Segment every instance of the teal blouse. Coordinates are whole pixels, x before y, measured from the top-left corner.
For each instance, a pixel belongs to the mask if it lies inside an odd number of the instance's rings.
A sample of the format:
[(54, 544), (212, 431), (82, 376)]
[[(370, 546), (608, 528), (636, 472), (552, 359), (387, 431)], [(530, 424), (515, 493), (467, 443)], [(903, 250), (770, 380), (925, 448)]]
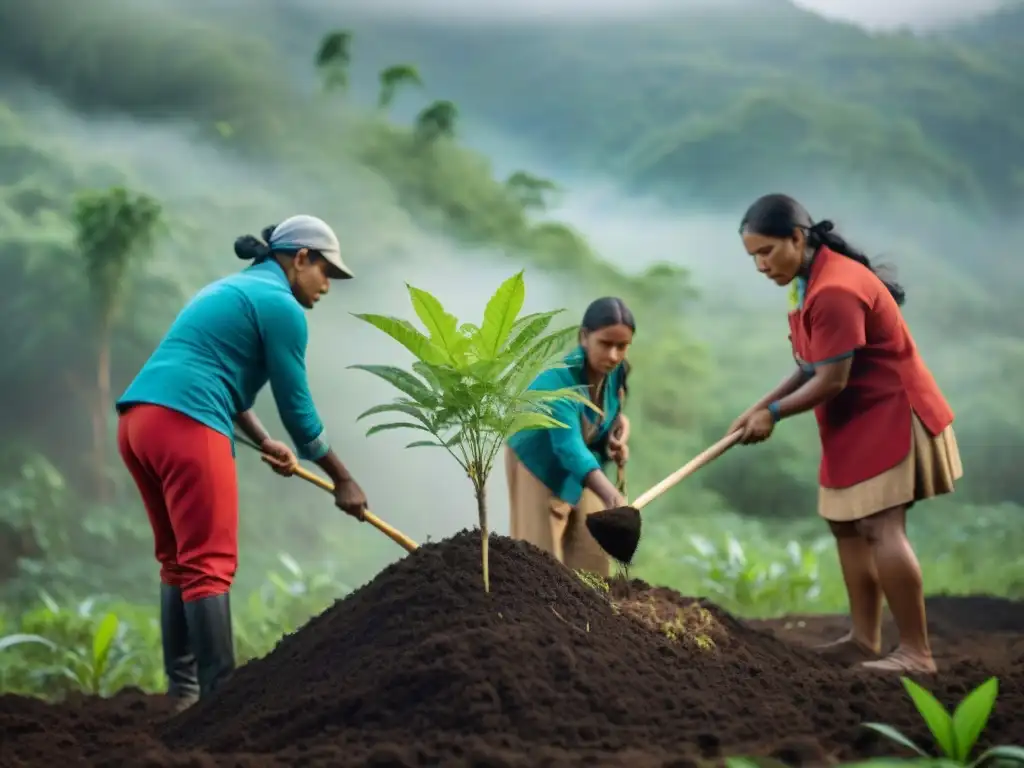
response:
[[(533, 474), (557, 497), (570, 504), (577, 504), (584, 490), (583, 481), (590, 472), (599, 469), (607, 462), (607, 443), (612, 428), (622, 408), (620, 393), (625, 374), (625, 366), (621, 364), (608, 375), (604, 388), (602, 402), (597, 406), (603, 410), (603, 418), (581, 403), (566, 399), (551, 403), (553, 417), (569, 427), (523, 431), (512, 436), (507, 443), (525, 467)], [(551, 368), (540, 374), (530, 385), (530, 390), (552, 390), (568, 387), (587, 386), (583, 347), (579, 347), (564, 358), (565, 367)], [(597, 429), (589, 444), (584, 440), (583, 418)]]

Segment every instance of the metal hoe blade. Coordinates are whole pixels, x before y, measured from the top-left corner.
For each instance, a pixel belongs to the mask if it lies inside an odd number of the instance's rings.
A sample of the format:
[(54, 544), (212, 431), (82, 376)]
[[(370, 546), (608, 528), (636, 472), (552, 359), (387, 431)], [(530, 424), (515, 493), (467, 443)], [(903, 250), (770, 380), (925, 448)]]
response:
[(637, 550), (641, 535), (641, 513), (633, 506), (624, 506), (593, 513), (587, 516), (585, 522), (590, 533), (597, 542), (612, 558), (625, 565), (629, 565)]

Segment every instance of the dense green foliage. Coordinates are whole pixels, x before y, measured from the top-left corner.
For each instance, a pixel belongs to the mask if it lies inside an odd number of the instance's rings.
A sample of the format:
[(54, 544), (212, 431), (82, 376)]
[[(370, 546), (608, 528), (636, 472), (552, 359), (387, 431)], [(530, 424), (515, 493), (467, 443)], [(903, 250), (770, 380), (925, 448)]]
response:
[[(425, 268), (452, 275), (439, 298), (446, 303), (470, 288), (473, 271), (497, 268), (505, 276), (525, 265), (528, 284), (555, 285), (558, 303), (574, 314), (598, 294), (616, 293), (633, 306), (639, 324), (629, 402), (633, 439), (629, 484), (634, 493), (660, 479), (720, 436), (735, 415), (788, 370), (782, 297), (748, 302), (729, 287), (705, 285), (676, 266), (655, 265), (643, 271), (610, 264), (581, 233), (546, 216), (555, 173), (543, 167), (496, 175), (490, 160), (464, 146), (476, 123), (525, 139), (567, 177), (600, 169), (634, 190), (658, 193), (686, 216), (696, 210), (726, 211), (729, 229), (748, 199), (774, 185), (817, 192), (814, 212), (866, 221), (894, 258), (909, 289), (907, 314), (927, 359), (953, 402), (968, 477), (954, 498), (928, 503), (912, 520), (930, 590), (1023, 593), (1024, 404), (1017, 379), (1024, 371), (1024, 316), (1015, 305), (1022, 269), (1009, 244), (1024, 228), (997, 218), (1021, 207), (1024, 173), (1024, 94), (1012, 48), (978, 30), (931, 39), (902, 35), (871, 36), (774, 2), (747, 16), (691, 15), (675, 21), (465, 30), (354, 19), (346, 88), (323, 91), (314, 77), (315, 47), (339, 19), (289, 18), (269, 41), (258, 20), (240, 37), (237, 22), (96, 0), (84, 16), (72, 0), (28, 5), (0, 0), (0, 25), (9, 41), (0, 51), (0, 255), (6, 279), (0, 289), (4, 444), (0, 458), (0, 595), (11, 611), (9, 631), (39, 629), (37, 612), (15, 618), (19, 602), (36, 609), (40, 586), (70, 605), (92, 593), (149, 601), (154, 577), (148, 529), (134, 489), (110, 451), (111, 497), (103, 503), (92, 491), (91, 415), (102, 334), (92, 321), (87, 263), (75, 242), (75, 193), (123, 185), (158, 201), (166, 224), (152, 255), (125, 276), (124, 301), (109, 334), (111, 391), (115, 396), (133, 375), (185, 298), (207, 280), (239, 267), (227, 253), (234, 237), (307, 207), (337, 219), (371, 311), (376, 286)], [(636, 575), (690, 592), (701, 591), (745, 612), (844, 607), (835, 559), (813, 513), (818, 448), (811, 418), (786, 423), (764, 447), (736, 450), (648, 509)], [(340, 519), (319, 492), (269, 475), (254, 456), (240, 455), (243, 555), (240, 587), (254, 595), (281, 550), (300, 553), (304, 568), (329, 563), (348, 584), (363, 581), (397, 552), (379, 536)], [(698, 252), (682, 241), (674, 247), (694, 266), (745, 275), (743, 253)], [(345, 457), (370, 450), (355, 419), (328, 424)], [(314, 334), (357, 322), (327, 308), (310, 316)], [(359, 376), (345, 373), (312, 382), (321, 402)], [(361, 362), (341, 338), (331, 349), (343, 365)], [(397, 471), (414, 457), (397, 452), (376, 459)], [(147, 608), (132, 629), (154, 641)], [(268, 397), (257, 406), (268, 425), (278, 426)], [(421, 519), (416, 487), (404, 519)], [(238, 620), (265, 626), (260, 607)]]

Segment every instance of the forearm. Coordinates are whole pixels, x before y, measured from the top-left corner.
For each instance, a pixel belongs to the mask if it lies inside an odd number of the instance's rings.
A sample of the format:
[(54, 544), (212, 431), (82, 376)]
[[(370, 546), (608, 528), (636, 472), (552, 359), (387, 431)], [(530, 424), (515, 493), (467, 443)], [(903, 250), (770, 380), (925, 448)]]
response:
[(608, 506), (614, 504), (618, 498), (619, 493), (616, 487), (599, 468), (588, 473), (584, 479), (584, 486), (592, 491)]
[(270, 434), (262, 424), (256, 415), (254, 410), (250, 409), (237, 415), (234, 420), (243, 433), (258, 446), (262, 445), (264, 441), (270, 439)]
[(331, 448), (325, 455), (315, 461), (332, 480), (336, 486), (351, 481), (352, 477), (347, 468)]
[(833, 398), (843, 390), (844, 386), (842, 382), (833, 381), (824, 376), (813, 376), (794, 391), (787, 395), (773, 401), (777, 403), (776, 419), (778, 420), (809, 411)]
[(748, 413), (752, 413), (767, 407), (771, 403), (778, 401), (794, 393), (812, 380), (810, 376), (802, 371), (800, 368), (796, 368), (788, 377), (772, 390), (765, 395), (749, 409)]

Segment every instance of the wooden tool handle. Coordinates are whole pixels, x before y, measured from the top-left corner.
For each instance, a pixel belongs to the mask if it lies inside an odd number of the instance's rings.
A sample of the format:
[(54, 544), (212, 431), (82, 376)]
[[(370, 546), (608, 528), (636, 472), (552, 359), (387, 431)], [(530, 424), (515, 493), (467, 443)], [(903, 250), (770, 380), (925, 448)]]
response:
[(742, 430), (738, 430), (719, 441), (704, 451), (681, 468), (644, 493), (629, 506), (639, 510), (681, 481), (689, 476), (716, 458), (737, 443), (742, 434)]
[[(417, 544), (409, 538), (367, 510), (364, 513), (364, 520), (383, 533), (408, 552), (412, 552), (418, 548)], [(330, 493), (334, 494), (335, 486), (330, 481), (300, 466), (294, 468), (293, 474)], [(261, 458), (267, 463), (272, 463), (266, 454), (261, 454)]]

